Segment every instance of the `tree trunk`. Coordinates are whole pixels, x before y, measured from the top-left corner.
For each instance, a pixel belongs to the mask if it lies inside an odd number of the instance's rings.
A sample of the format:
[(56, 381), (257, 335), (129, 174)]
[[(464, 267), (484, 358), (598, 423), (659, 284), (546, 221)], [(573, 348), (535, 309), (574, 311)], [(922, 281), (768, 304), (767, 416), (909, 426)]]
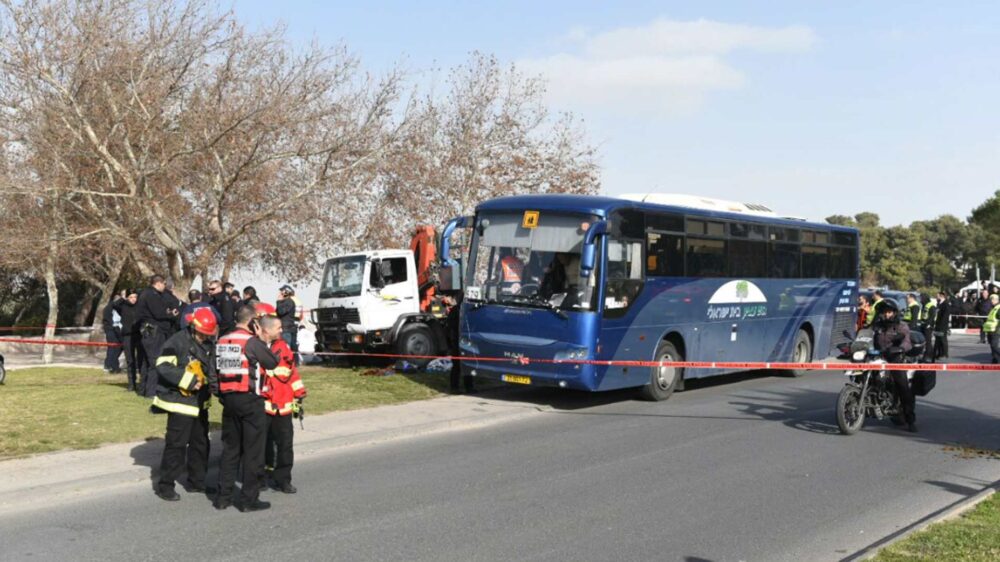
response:
[[(45, 276), (48, 298), (48, 315), (44, 335), (46, 340), (54, 340), (56, 324), (58, 319), (58, 287), (56, 281), (56, 265), (58, 254), (58, 242), (53, 236), (49, 242), (48, 255), (46, 256), (45, 269)], [(43, 363), (48, 364), (53, 363), (54, 347), (52, 344), (44, 344), (43, 349)]]
[(91, 287), (87, 289), (76, 313), (73, 322), (73, 326), (82, 326), (86, 323), (91, 311), (94, 306), (94, 301), (97, 296), (97, 290)]
[[(103, 338), (102, 321), (103, 305), (110, 301), (113, 293), (119, 281), (126, 262), (128, 258), (123, 258), (109, 272), (109, 276), (105, 283), (99, 288), (101, 297), (98, 302), (102, 305), (98, 310), (94, 317), (90, 341), (99, 341)], [(91, 350), (96, 351), (98, 348), (91, 347)]]

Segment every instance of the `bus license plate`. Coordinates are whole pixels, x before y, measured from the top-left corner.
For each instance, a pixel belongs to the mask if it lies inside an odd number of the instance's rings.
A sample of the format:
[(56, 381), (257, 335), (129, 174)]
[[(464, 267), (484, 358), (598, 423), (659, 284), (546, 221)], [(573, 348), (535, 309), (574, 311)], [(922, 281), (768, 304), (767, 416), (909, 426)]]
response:
[(508, 375), (504, 374), (501, 378), (504, 382), (511, 383), (529, 385), (531, 384), (531, 380), (529, 376)]

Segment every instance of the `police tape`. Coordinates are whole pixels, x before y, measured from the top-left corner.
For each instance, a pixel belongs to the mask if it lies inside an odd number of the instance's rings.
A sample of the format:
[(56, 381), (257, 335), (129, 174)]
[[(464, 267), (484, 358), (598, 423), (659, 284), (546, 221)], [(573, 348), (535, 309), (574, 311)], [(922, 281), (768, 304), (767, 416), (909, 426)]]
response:
[(964, 363), (905, 363), (901, 364), (893, 363), (805, 362), (749, 362), (611, 360), (575, 359), (556, 359), (517, 357), (479, 357), (440, 355), (415, 355), (349, 352), (317, 352), (310, 355), (338, 357), (363, 357), (408, 360), (443, 360), (473, 362), (500, 363), (522, 366), (534, 364), (555, 365), (584, 365), (626, 367), (667, 367), (692, 369), (755, 370), (797, 371), (802, 370), (837, 371), (865, 369), (892, 370), (913, 370), (951, 372), (972, 371), (1000, 371), (1000, 365)]
[(15, 343), (26, 344), (49, 345), (71, 346), (90, 347), (122, 347), (122, 344), (101, 342), (83, 342), (59, 340), (46, 340), (5, 337), (0, 337), (0, 343)]
[(51, 325), (45, 326), (0, 326), (0, 332), (29, 331), (40, 331), (52, 328), (58, 331), (92, 331), (96, 328), (92, 326), (64, 327), (59, 327)]

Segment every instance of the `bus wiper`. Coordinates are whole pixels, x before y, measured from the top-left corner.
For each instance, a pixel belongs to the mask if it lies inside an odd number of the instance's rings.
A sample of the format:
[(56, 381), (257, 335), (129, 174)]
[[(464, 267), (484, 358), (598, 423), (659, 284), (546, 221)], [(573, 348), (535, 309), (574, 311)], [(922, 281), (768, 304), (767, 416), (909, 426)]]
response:
[(562, 310), (547, 300), (537, 296), (538, 295), (510, 295), (511, 298), (515, 300), (520, 300), (528, 304), (534, 305), (551, 311), (559, 317), (563, 319), (568, 319), (568, 315)]

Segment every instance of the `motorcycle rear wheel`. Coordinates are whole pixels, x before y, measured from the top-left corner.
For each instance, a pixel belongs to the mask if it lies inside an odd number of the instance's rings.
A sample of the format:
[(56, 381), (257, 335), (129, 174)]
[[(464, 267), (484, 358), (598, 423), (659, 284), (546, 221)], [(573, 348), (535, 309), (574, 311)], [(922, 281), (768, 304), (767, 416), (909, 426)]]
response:
[(863, 425), (865, 420), (865, 414), (863, 406), (861, 403), (861, 389), (854, 386), (845, 386), (841, 391), (838, 397), (836, 415), (838, 428), (845, 435), (852, 435), (859, 431)]

